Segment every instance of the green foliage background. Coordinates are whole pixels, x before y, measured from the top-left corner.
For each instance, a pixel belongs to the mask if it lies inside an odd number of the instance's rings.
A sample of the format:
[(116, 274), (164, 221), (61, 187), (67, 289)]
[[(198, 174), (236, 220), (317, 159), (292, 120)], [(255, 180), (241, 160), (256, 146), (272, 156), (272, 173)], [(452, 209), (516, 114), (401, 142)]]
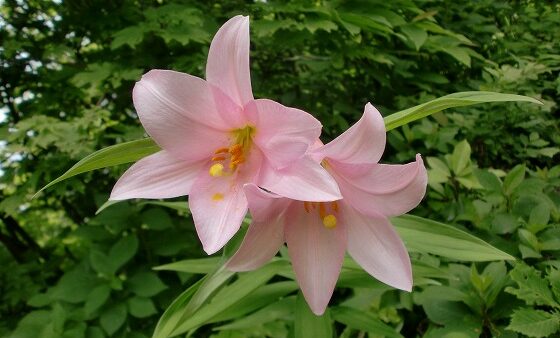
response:
[[(412, 251), (416, 285), (412, 295), (388, 289), (364, 274), (351, 270), (342, 277), (331, 303), (331, 310), (315, 328), (322, 336), (353, 337), (543, 337), (557, 334), (560, 327), (560, 187), (558, 102), (560, 95), (560, 5), (544, 1), (441, 0), (421, 1), (189, 1), (99, 0), (43, 1), (0, 1), (0, 90), (3, 118), (0, 128), (0, 336), (15, 338), (84, 337), (150, 337), (162, 312), (182, 292), (212, 270), (218, 258), (196, 261), (175, 268), (153, 271), (153, 266), (204, 256), (182, 198), (170, 203), (139, 201), (115, 204), (96, 214), (125, 166), (78, 175), (57, 185), (32, 200), (31, 195), (94, 150), (144, 136), (130, 99), (132, 87), (144, 72), (154, 68), (173, 69), (202, 77), (209, 44), (217, 28), (234, 14), (251, 16), (251, 67), (255, 96), (269, 98), (309, 111), (323, 122), (325, 142), (359, 119), (366, 102), (371, 102), (385, 115), (455, 91), (487, 90), (527, 95), (543, 101), (543, 106), (519, 103), (483, 105), (449, 110), (390, 132), (384, 162), (405, 163), (421, 152), (429, 166), (430, 190), (416, 214), (463, 229), (518, 258), (516, 262), (470, 263)], [(270, 282), (249, 291), (245, 305), (227, 305), (195, 326), (194, 337), (310, 337), (298, 323), (315, 321), (305, 310), (294, 283), (266, 272), (238, 278), (227, 287), (253, 282), (257, 276)]]

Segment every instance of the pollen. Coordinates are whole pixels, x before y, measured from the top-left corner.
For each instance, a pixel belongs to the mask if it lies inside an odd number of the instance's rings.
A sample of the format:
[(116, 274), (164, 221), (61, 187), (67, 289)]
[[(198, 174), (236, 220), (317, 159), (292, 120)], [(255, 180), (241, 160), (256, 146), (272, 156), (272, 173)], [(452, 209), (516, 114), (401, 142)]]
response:
[(224, 167), (223, 164), (219, 163), (216, 163), (211, 166), (209, 170), (209, 174), (213, 177), (218, 177), (223, 176), (224, 172), (223, 174)]
[(337, 219), (334, 215), (330, 214), (323, 218), (323, 224), (326, 228), (331, 229), (335, 228), (337, 224)]
[(216, 193), (212, 195), (212, 200), (215, 201), (219, 201), (223, 200), (224, 196), (222, 193)]

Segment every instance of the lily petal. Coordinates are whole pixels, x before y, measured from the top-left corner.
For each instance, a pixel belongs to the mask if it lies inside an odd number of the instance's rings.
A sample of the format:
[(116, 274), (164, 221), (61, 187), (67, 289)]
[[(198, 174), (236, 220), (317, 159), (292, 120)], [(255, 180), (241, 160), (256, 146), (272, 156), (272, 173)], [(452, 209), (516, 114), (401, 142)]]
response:
[(425, 194), (427, 185), (427, 172), (422, 159), (418, 153), (416, 161), (403, 165), (371, 164), (361, 165), (343, 164), (333, 161), (329, 162), (331, 166), (331, 172), (337, 181), (346, 202), (363, 214), (370, 215), (382, 214), (389, 217), (403, 214), (415, 208), (421, 201)]
[(242, 243), (237, 251), (227, 264), (227, 268), (233, 271), (246, 271), (253, 270), (258, 268), (273, 258), (282, 246), (284, 242), (284, 212), (291, 201), (274, 194), (269, 193), (252, 184), (245, 184), (244, 189), (253, 220)]
[(215, 98), (220, 95), (208, 83), (199, 78), (185, 74), (172, 71), (152, 70), (146, 74), (136, 84), (133, 91), (133, 99), (139, 118), (147, 132), (160, 146), (178, 157), (188, 161), (195, 161), (209, 156), (216, 149), (229, 143), (229, 127), (220, 114), (225, 113), (234, 114), (230, 111), (221, 111), (235, 109), (235, 104), (226, 102), (229, 100), (224, 94), (219, 103)]
[(322, 166), (308, 157), (303, 157), (284, 169), (275, 170), (264, 160), (259, 186), (284, 197), (302, 201), (334, 201), (342, 198), (340, 191), (335, 181)]
[(324, 227), (318, 214), (314, 212), (307, 213), (301, 203), (293, 203), (287, 211), (286, 240), (288, 247), (288, 253), (291, 258), (296, 277), (304, 296), (312, 311), (317, 315), (323, 314), (331, 297), (340, 272), (346, 247), (346, 228), (341, 224), (332, 229)]
[(387, 218), (381, 215), (373, 216), (364, 216), (343, 202), (341, 206), (343, 221), (347, 228), (348, 244), (348, 251), (352, 258), (370, 274), (380, 281), (393, 287), (407, 291), (411, 291), (412, 287), (412, 273), (410, 259), (407, 251), (402, 241)]
[(189, 194), (193, 182), (203, 166), (204, 162), (187, 163), (172, 156), (167, 151), (163, 150), (142, 159), (131, 166), (120, 178), (115, 185), (110, 196), (109, 200), (123, 200), (133, 198), (148, 198), (153, 199), (177, 197)]
[(247, 201), (241, 187), (233, 181), (232, 176), (213, 177), (208, 174), (205, 167), (194, 183), (189, 196), (189, 203), (197, 233), (203, 245), (204, 250), (209, 254), (213, 254), (222, 248), (233, 236), (239, 229), (243, 219), (247, 211)]
[(250, 36), (249, 35), (249, 17), (242, 16), (238, 15), (227, 21), (217, 32), (212, 41), (209, 51), (206, 69), (206, 77), (207, 81), (216, 86), (234, 100), (238, 105), (242, 106), (253, 99), (250, 76), (249, 55)]
[(381, 157), (385, 148), (386, 138), (386, 134), (384, 122), (382, 117), (378, 110), (369, 103), (365, 106), (364, 113), (359, 121), (335, 139), (316, 151), (313, 157), (321, 159), (326, 157), (332, 159), (345, 163), (377, 163)]
[(308, 149), (317, 139), (320, 135), (322, 126), (320, 122), (311, 115), (301, 110), (284, 106), (274, 101), (266, 99), (259, 99), (250, 102), (245, 108), (249, 120), (255, 125), (257, 130), (254, 140), (275, 169), (279, 169), (287, 166), (297, 159), (303, 156)]

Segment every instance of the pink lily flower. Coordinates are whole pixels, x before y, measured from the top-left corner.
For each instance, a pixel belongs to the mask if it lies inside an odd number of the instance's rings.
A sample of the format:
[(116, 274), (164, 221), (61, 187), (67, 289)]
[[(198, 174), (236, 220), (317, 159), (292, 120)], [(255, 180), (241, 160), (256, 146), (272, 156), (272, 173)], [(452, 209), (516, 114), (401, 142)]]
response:
[(399, 289), (411, 291), (412, 287), (411, 263), (405, 246), (389, 221), (388, 217), (404, 214), (419, 204), (425, 194), (427, 183), (427, 173), (420, 155), (416, 155), (416, 161), (405, 165), (378, 164), (385, 146), (385, 126), (380, 114), (369, 102), (361, 119), (336, 139), (324, 146), (320, 144), (309, 155), (323, 165), (339, 184), (343, 199), (331, 202), (305, 202), (292, 200), (263, 190), (254, 185), (245, 185), (245, 190), (253, 220), (239, 249), (226, 265), (233, 271), (244, 271), (256, 269), (274, 257), (286, 241), (297, 280), (307, 302), (314, 313), (320, 315), (324, 312), (331, 297), (342, 266), (345, 251), (370, 274), (382, 282)]
[(167, 70), (151, 70), (134, 86), (133, 99), (139, 118), (146, 131), (163, 150), (142, 159), (130, 167), (117, 182), (110, 196), (111, 201), (135, 198), (167, 198), (189, 195), (189, 202), (196, 229), (205, 251), (209, 254), (216, 252), (237, 232), (247, 211), (247, 201), (242, 186), (248, 183), (254, 183), (281, 196), (308, 201), (331, 201), (341, 198), (337, 184), (320, 165), (303, 155), (320, 135), (322, 125), (313, 116), (301, 110), (284, 106), (271, 100), (253, 98), (249, 66), (249, 17), (237, 16), (228, 21), (219, 29), (210, 46), (206, 70), (206, 81), (195, 76)]

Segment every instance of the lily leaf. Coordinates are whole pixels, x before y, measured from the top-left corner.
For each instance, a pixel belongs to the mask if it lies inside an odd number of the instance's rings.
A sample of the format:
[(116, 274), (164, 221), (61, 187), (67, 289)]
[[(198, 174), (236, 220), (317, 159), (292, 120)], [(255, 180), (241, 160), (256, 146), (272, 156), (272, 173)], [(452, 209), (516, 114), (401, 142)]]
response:
[(470, 91), (466, 92), (460, 92), (447, 95), (425, 103), (394, 113), (384, 118), (387, 132), (388, 131), (414, 121), (428, 116), (435, 113), (449, 108), (467, 106), (481, 103), (498, 102), (529, 102), (539, 104), (543, 104), (539, 101), (530, 97), (520, 95), (481, 91)]

